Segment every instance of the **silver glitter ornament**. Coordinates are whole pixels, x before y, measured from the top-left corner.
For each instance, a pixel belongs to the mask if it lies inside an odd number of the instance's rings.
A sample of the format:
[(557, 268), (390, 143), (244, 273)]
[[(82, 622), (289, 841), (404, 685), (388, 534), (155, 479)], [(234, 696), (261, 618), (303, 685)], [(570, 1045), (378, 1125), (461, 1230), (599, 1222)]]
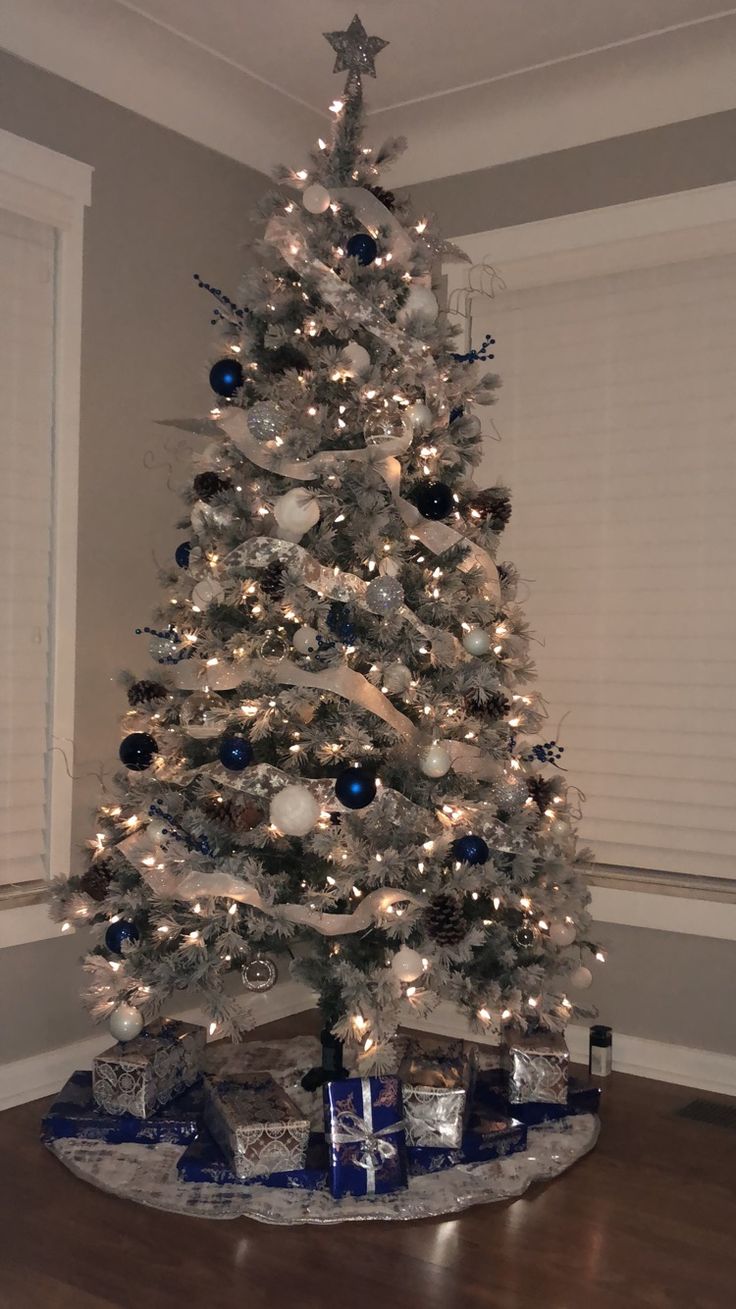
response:
[(367, 608), (375, 614), (383, 616), (390, 614), (402, 604), (404, 599), (403, 587), (397, 579), (388, 575), (381, 575), (373, 579), (366, 588), (365, 597)]
[(250, 433), (260, 441), (266, 441), (273, 440), (283, 434), (286, 426), (285, 416), (277, 405), (269, 401), (262, 401), (253, 405), (247, 412), (247, 423)]
[(245, 986), (250, 990), (256, 992), (262, 992), (270, 990), (274, 985), (279, 975), (275, 964), (269, 957), (257, 956), (242, 966), (242, 979)]
[(495, 802), (501, 809), (515, 809), (524, 804), (528, 793), (524, 783), (503, 779), (494, 784), (492, 795)]

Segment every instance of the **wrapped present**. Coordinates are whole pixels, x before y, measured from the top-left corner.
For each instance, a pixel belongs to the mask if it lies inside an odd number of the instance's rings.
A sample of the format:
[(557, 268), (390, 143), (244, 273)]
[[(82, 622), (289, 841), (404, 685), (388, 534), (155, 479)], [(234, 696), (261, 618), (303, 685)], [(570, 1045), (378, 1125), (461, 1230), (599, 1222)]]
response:
[(477, 1065), (476, 1047), (470, 1043), (440, 1038), (412, 1038), (407, 1045), (398, 1071), (402, 1084), (408, 1145), (460, 1149), (469, 1112)]
[(527, 1141), (527, 1128), (521, 1122), (483, 1107), (474, 1107), (460, 1148), (409, 1146), (407, 1150), (410, 1175), (418, 1175), (435, 1172), (458, 1165), (492, 1161), (525, 1150)]
[(98, 1105), (108, 1114), (126, 1114), (141, 1118), (148, 1117), (195, 1082), (199, 1078), (206, 1037), (205, 1027), (173, 1019), (162, 1019), (152, 1024), (133, 1040), (115, 1045), (96, 1057), (93, 1062), (93, 1094)]
[(567, 1105), (569, 1054), (563, 1034), (539, 1030), (525, 1033), (510, 1032), (507, 1038), (506, 1061), (508, 1080), (508, 1100), (514, 1112), (519, 1105), (534, 1102)]
[(600, 1087), (588, 1079), (569, 1078), (566, 1102), (560, 1103), (532, 1101), (511, 1106), (507, 1097), (505, 1077), (494, 1070), (480, 1073), (477, 1080), (475, 1104), (493, 1114), (502, 1115), (509, 1112), (526, 1126), (530, 1127), (580, 1114), (598, 1114), (601, 1094)]
[(236, 1079), (206, 1078), (204, 1117), (206, 1126), (223, 1153), (233, 1173), (242, 1180), (304, 1168), (310, 1128), (308, 1119), (269, 1074), (254, 1074)]
[(186, 1145), (195, 1140), (201, 1127), (203, 1101), (201, 1085), (189, 1088), (150, 1117), (143, 1119), (130, 1114), (114, 1115), (105, 1113), (94, 1101), (92, 1086), (92, 1072), (78, 1071), (72, 1075), (42, 1120), (42, 1139), (46, 1142), (67, 1138), (80, 1138), (105, 1142), (111, 1144), (131, 1143), (156, 1144), (161, 1143)]
[(329, 1082), (323, 1088), (325, 1115), (325, 1132), (329, 1146), (331, 1194), (337, 1199), (345, 1195), (362, 1196), (387, 1193), (407, 1186), (406, 1146), (401, 1083), (396, 1076), (376, 1076)]
[(206, 1129), (183, 1153), (177, 1164), (177, 1169), (181, 1180), (188, 1182), (238, 1186), (257, 1184), (273, 1188), (293, 1188), (313, 1191), (326, 1190), (328, 1186), (328, 1158), (324, 1134), (312, 1134), (309, 1138), (303, 1167), (247, 1178), (240, 1178), (233, 1171), (226, 1157)]

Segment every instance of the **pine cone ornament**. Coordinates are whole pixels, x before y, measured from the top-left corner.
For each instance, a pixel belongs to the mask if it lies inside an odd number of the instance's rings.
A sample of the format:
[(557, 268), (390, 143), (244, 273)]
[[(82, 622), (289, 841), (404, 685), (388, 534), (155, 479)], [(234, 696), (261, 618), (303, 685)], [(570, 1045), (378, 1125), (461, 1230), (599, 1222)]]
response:
[(497, 721), (505, 717), (511, 709), (511, 703), (502, 692), (488, 692), (477, 690), (468, 693), (465, 697), (465, 705), (468, 713), (487, 716), (491, 721)]
[(555, 779), (538, 776), (531, 776), (526, 779), (528, 792), (542, 814), (550, 805), (557, 792), (557, 785)]
[(220, 823), (233, 833), (243, 833), (252, 830), (264, 820), (265, 814), (258, 804), (248, 797), (238, 797), (224, 798), (212, 796), (201, 805), (210, 818)]
[(94, 901), (99, 903), (105, 899), (113, 876), (113, 871), (109, 861), (100, 860), (91, 864), (80, 879), (80, 890)]
[(449, 947), (459, 944), (467, 935), (468, 927), (460, 903), (455, 896), (447, 893), (437, 893), (430, 901), (424, 915), (424, 923), (428, 934), (438, 945)]
[(511, 515), (511, 502), (509, 492), (503, 487), (492, 487), (480, 492), (467, 502), (466, 507), (475, 521), (483, 522), (493, 531), (497, 533), (502, 532), (509, 522)]
[(193, 480), (193, 491), (197, 497), (207, 503), (211, 501), (219, 494), (228, 489), (231, 485), (229, 479), (221, 478), (215, 471), (204, 471), (196, 475)]
[(167, 688), (163, 684), (152, 681), (140, 680), (130, 686), (127, 693), (128, 704), (133, 708), (166, 698), (168, 694)]
[(284, 577), (285, 565), (277, 558), (267, 565), (260, 578), (260, 589), (267, 596), (275, 600), (282, 598), (284, 591)]
[(392, 211), (396, 200), (395, 194), (391, 191), (376, 185), (368, 188), (368, 190), (390, 211)]

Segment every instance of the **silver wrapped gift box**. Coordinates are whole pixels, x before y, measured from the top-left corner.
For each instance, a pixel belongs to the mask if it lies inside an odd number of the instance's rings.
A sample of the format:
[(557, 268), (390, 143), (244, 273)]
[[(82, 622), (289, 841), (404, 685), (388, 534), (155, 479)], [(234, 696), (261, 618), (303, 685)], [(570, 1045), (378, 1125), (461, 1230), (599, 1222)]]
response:
[(298, 1109), (288, 1094), (267, 1073), (254, 1073), (236, 1078), (206, 1078), (204, 1117), (206, 1126), (228, 1160), (233, 1172), (241, 1180), (304, 1168), (310, 1129), (309, 1118)]
[(507, 1037), (506, 1067), (507, 1079), (507, 1094), (509, 1105), (532, 1103), (566, 1104), (568, 1099), (568, 1077), (569, 1055), (564, 1036), (560, 1033), (538, 1031), (529, 1033), (511, 1032)]
[(399, 1068), (399, 1076), (402, 1083), (407, 1143), (412, 1146), (460, 1148), (468, 1116), (477, 1067), (477, 1049), (472, 1043), (435, 1037), (428, 1038), (416, 1037), (408, 1041)]
[(95, 1102), (110, 1115), (129, 1114), (139, 1118), (147, 1118), (195, 1082), (199, 1076), (206, 1042), (206, 1032), (203, 1026), (172, 1019), (163, 1019), (151, 1024), (141, 1035), (126, 1043), (119, 1043), (95, 1057), (93, 1064), (93, 1094)]

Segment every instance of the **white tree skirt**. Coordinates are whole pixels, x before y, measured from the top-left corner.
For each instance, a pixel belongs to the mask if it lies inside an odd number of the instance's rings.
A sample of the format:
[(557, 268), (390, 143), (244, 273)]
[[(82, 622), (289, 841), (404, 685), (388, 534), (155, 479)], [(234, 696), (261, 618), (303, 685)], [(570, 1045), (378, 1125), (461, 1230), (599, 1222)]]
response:
[[(594, 1146), (599, 1132), (598, 1118), (591, 1115), (579, 1115), (529, 1130), (526, 1150), (495, 1161), (463, 1165), (436, 1173), (410, 1178), (409, 1188), (389, 1195), (333, 1200), (328, 1192), (269, 1188), (257, 1185), (222, 1185), (181, 1181), (176, 1165), (183, 1151), (182, 1145), (111, 1145), (83, 1139), (66, 1139), (50, 1142), (50, 1149), (71, 1172), (99, 1189), (150, 1207), (209, 1219), (228, 1219), (244, 1216), (276, 1225), (340, 1223), (344, 1221), (409, 1220), (459, 1212), (473, 1205), (517, 1198), (533, 1183), (560, 1175)], [(299, 1084), (300, 1075), (319, 1057), (319, 1044), (312, 1038), (298, 1038), (287, 1042), (249, 1043), (241, 1047), (214, 1047), (208, 1056), (211, 1068), (234, 1073), (246, 1058), (251, 1064), (255, 1048), (267, 1055), (272, 1073), (321, 1127), (321, 1096), (304, 1093)]]

